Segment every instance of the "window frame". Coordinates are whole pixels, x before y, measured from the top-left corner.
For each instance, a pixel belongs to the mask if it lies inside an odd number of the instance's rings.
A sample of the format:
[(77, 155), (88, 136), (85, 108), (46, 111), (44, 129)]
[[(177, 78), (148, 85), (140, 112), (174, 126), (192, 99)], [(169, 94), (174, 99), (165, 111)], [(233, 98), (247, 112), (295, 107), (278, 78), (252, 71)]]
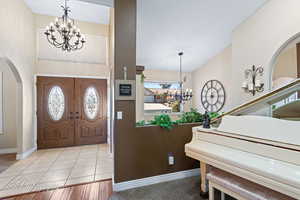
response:
[[(143, 111), (145, 116), (153, 116), (162, 114), (175, 115), (181, 115), (183, 112), (182, 111), (174, 112), (173, 111), (169, 112), (156, 112), (150, 113), (148, 112), (144, 109)], [(166, 84), (178, 84), (179, 88), (180, 86), (180, 81), (161, 81), (149, 80), (145, 80), (143, 83), (144, 89), (146, 89), (145, 84), (145, 83), (149, 83)], [(144, 97), (144, 102), (143, 102), (145, 105), (145, 94)]]

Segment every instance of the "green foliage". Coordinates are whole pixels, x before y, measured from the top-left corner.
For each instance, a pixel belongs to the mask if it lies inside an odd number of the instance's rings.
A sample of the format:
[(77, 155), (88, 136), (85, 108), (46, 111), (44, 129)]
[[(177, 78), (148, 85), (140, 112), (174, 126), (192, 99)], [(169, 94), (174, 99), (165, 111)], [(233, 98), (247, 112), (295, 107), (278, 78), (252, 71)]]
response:
[(143, 121), (136, 122), (136, 126), (141, 127), (145, 126), (146, 124), (145, 120), (141, 120)]
[[(159, 126), (165, 129), (171, 130), (175, 124), (197, 123), (202, 122), (203, 122), (203, 114), (202, 114), (195, 109), (192, 108), (190, 112), (187, 112), (183, 113), (179, 120), (175, 121), (172, 121), (171, 117), (169, 115), (165, 114), (154, 116), (154, 120), (148, 121), (143, 120), (136, 123), (137, 128), (138, 127), (141, 127), (149, 125), (152, 125)], [(220, 114), (216, 112), (213, 112), (209, 113), (210, 118), (213, 119), (218, 117), (222, 114)]]
[(169, 115), (163, 114), (161, 115), (156, 116), (153, 118), (155, 119), (150, 122), (152, 126), (153, 125), (156, 125), (166, 129), (170, 130), (172, 129), (174, 124), (176, 124), (176, 122), (173, 122), (170, 117)]
[(145, 76), (143, 72), (141, 75), (141, 83), (144, 83), (146, 77)]
[(191, 108), (191, 111), (189, 112), (185, 112), (177, 122), (180, 123), (193, 123), (202, 122), (203, 120), (203, 115), (196, 110), (196, 109)]

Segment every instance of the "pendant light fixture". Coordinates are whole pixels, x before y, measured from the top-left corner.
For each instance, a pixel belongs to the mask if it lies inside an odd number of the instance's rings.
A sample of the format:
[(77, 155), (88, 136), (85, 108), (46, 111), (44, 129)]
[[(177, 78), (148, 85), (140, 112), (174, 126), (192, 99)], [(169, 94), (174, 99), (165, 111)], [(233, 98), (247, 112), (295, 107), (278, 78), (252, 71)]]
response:
[(177, 91), (174, 93), (168, 93), (168, 98), (172, 100), (170, 101), (178, 101), (181, 105), (191, 100), (193, 96), (193, 94), (192, 89), (188, 89), (188, 88), (184, 90), (183, 87), (184, 80), (185, 78), (183, 80), (182, 63), (182, 58), (184, 54), (184, 52), (179, 52), (178, 55), (180, 59), (180, 69), (179, 73), (180, 77), (179, 87), (179, 91)]
[(49, 43), (55, 47), (63, 50), (69, 52), (82, 49), (86, 41), (85, 37), (81, 34), (80, 29), (75, 26), (75, 21), (68, 16), (71, 11), (67, 4), (67, 0), (65, 0), (65, 5), (60, 7), (64, 8), (63, 9), (63, 16), (56, 19), (54, 23), (50, 23), (50, 25), (46, 27), (45, 34)]

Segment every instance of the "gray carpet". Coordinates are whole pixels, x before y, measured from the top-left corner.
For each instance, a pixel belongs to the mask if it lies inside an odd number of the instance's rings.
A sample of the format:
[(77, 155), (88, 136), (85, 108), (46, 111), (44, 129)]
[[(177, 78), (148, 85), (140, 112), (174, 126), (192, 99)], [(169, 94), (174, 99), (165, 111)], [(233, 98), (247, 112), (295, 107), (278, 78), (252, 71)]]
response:
[[(200, 177), (193, 177), (169, 182), (143, 187), (120, 192), (113, 194), (110, 200), (204, 200), (199, 196), (200, 184)], [(220, 199), (220, 193), (216, 191), (216, 200)], [(225, 199), (231, 199), (230, 197)]]

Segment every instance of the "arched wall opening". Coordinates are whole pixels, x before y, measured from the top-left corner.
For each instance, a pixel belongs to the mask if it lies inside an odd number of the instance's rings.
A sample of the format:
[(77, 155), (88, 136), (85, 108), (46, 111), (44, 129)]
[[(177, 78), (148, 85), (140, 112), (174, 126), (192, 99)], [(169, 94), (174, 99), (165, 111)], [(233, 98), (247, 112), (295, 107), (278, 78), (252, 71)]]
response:
[(23, 147), (23, 87), (23, 83), (20, 74), (18, 70), (12, 61), (8, 58), (4, 57), (0, 57), (0, 70), (3, 74), (3, 82), (4, 87), (3, 88), (3, 104), (0, 106), (3, 106), (3, 132), (2, 136), (6, 139), (3, 142), (7, 142), (6, 141), (12, 143), (7, 145), (14, 145), (12, 146), (7, 146), (3, 145), (3, 147), (7, 149), (2, 151), (7, 151), (7, 153), (17, 153), (17, 159), (19, 159), (18, 156), (22, 153)]
[[(298, 78), (296, 73), (297, 69), (297, 46), (296, 48), (297, 43), (300, 43), (300, 32), (285, 41), (273, 56), (270, 63), (270, 72), (268, 77), (269, 85), (269, 91), (273, 90), (274, 89), (285, 85)], [(288, 62), (285, 67), (289, 67), (289, 72), (284, 72), (280, 78), (280, 72), (281, 74), (282, 70), (288, 70), (283, 68), (284, 67), (282, 62), (287, 62), (283, 60), (285, 59), (289, 59)], [(278, 67), (282, 67), (279, 71)], [(291, 73), (291, 69), (293, 70)], [(289, 54), (287, 55), (284, 54)], [(278, 79), (277, 81), (275, 80)]]
[[(271, 91), (283, 87), (300, 78), (300, 34), (299, 32), (285, 41), (276, 52), (272, 58), (270, 66), (269, 74), (269, 91)], [(281, 119), (288, 120), (296, 121), (300, 121), (300, 112), (299, 108), (300, 102), (300, 90), (294, 92), (286, 94), (281, 98), (274, 101), (270, 107), (270, 116)]]

